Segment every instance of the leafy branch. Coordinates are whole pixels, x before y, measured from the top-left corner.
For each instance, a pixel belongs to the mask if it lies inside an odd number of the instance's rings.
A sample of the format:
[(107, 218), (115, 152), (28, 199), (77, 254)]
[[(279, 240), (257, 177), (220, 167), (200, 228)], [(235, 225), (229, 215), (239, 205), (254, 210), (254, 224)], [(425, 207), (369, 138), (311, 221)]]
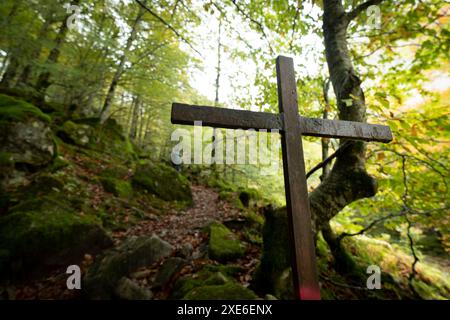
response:
[(182, 35), (169, 23), (156, 13), (140, 0), (136, 0), (134, 1), (140, 5), (140, 6), (154, 17), (163, 24), (169, 29), (179, 38), (184, 42), (194, 51), (201, 57), (203, 57), (201, 53), (193, 46), (189, 40), (188, 40)]
[(272, 47), (270, 43), (269, 39), (266, 33), (263, 25), (258, 21), (251, 17), (249, 13), (245, 12), (239, 5), (236, 0), (231, 0), (237, 11), (241, 14), (247, 19), (258, 27), (263, 36), (267, 41), (268, 46), (271, 54), (273, 55), (275, 52)]

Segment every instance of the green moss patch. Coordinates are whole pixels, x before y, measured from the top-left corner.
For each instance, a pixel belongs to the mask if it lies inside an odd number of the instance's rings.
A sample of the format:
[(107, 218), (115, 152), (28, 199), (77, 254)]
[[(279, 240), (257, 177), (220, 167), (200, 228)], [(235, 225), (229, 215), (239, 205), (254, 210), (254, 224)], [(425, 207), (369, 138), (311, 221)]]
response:
[(192, 205), (192, 196), (188, 180), (174, 169), (164, 164), (159, 163), (146, 162), (138, 166), (132, 180), (134, 186), (142, 190), (143, 189), (148, 192), (156, 195), (160, 198), (167, 201), (178, 201), (183, 202), (187, 205)]
[(129, 198), (132, 196), (133, 192), (130, 182), (125, 180), (121, 180), (113, 178), (107, 178), (101, 177), (100, 181), (105, 191), (109, 192), (115, 195), (116, 196), (123, 198)]
[(255, 293), (248, 289), (236, 283), (231, 282), (222, 285), (218, 285), (204, 286), (195, 288), (188, 293), (184, 298), (186, 300), (252, 300), (258, 298)]
[(237, 239), (236, 235), (223, 225), (218, 223), (210, 225), (209, 253), (210, 258), (214, 259), (218, 261), (223, 262), (229, 261), (237, 259), (241, 257), (245, 254), (245, 246)]
[(13, 121), (17, 121), (21, 122), (31, 117), (37, 118), (47, 123), (51, 122), (50, 121), (50, 117), (42, 112), (40, 109), (22, 100), (16, 99), (7, 95), (0, 94), (0, 127), (4, 126), (5, 123)]
[(86, 252), (92, 253), (111, 244), (110, 239), (101, 227), (98, 219), (91, 215), (80, 214), (73, 209), (68, 202), (64, 200), (62, 196), (48, 195), (24, 202), (12, 208), (9, 214), (0, 219), (0, 250), (8, 253), (8, 259), (3, 259), (3, 265), (0, 265), (0, 274), (12, 277), (31, 270), (38, 270), (46, 266), (60, 265), (69, 262), (76, 262)]
[(174, 286), (172, 290), (171, 299), (182, 299), (192, 291), (193, 289), (208, 286), (220, 286), (232, 282), (236, 282), (232, 277), (239, 273), (243, 270), (239, 266), (227, 265), (207, 265), (202, 269), (198, 272), (192, 275), (187, 275), (178, 279)]

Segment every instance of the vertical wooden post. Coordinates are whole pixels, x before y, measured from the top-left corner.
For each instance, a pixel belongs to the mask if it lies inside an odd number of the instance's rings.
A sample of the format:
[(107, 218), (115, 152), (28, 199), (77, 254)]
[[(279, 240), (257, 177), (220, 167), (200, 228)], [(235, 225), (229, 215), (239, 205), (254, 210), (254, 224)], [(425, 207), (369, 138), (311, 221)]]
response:
[(276, 62), (279, 105), (280, 113), (283, 113), (284, 129), (282, 135), (283, 163), (287, 209), (291, 247), (292, 271), (295, 292), (298, 298), (304, 300), (320, 300), (320, 289), (318, 284), (314, 244), (312, 231), (310, 211), (303, 153), (301, 129), (299, 124), (296, 85), (293, 62), (292, 58), (279, 56)]

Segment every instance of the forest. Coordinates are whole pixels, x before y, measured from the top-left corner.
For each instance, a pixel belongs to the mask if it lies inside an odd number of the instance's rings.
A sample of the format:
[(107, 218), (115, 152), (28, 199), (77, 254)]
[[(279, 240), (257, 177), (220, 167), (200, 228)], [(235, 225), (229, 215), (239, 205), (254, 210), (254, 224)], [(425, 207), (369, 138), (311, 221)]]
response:
[(238, 130), (173, 124), (172, 103), (279, 114), (276, 57), (285, 56), (293, 58), (298, 111), (303, 117), (360, 122), (388, 126), (394, 139), (388, 143), (322, 137), (302, 136), (313, 242), (320, 295), (322, 300), (446, 300), (450, 298), (450, 152), (450, 2), (441, 0), (6, 0), (0, 1), (0, 300), (56, 299), (149, 300), (291, 300), (297, 297), (292, 271), (292, 245), (283, 171), (283, 148), (279, 133), (272, 130)]

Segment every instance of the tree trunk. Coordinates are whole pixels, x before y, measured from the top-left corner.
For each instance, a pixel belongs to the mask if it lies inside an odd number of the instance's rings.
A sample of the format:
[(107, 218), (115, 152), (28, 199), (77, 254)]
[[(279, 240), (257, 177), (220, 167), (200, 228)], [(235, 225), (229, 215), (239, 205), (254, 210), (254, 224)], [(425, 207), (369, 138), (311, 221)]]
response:
[(20, 65), (19, 61), (16, 56), (16, 52), (12, 51), (10, 53), (9, 61), (4, 74), (0, 83), (0, 86), (4, 87), (9, 88), (14, 86), (15, 81), (18, 71)]
[[(218, 32), (217, 53), (217, 65), (216, 69), (217, 73), (216, 75), (215, 90), (215, 99), (214, 106), (218, 108), (219, 102), (219, 93), (220, 85), (221, 67), (221, 30), (222, 22), (220, 19), (219, 24)], [(212, 170), (214, 175), (217, 175), (217, 167), (215, 157), (216, 157), (217, 137), (217, 128), (213, 128), (211, 157), (212, 163)]]
[(30, 86), (30, 77), (33, 71), (33, 61), (38, 60), (40, 56), (42, 48), (42, 43), (45, 39), (50, 27), (53, 22), (53, 14), (51, 13), (42, 26), (38, 34), (37, 41), (37, 46), (32, 52), (29, 57), (29, 61), (22, 71), (18, 81), (20, 85)]
[(143, 106), (140, 110), (140, 117), (139, 126), (136, 142), (140, 145), (142, 145), (143, 130), (145, 121), (144, 120), (144, 116), (145, 114)]
[[(329, 97), (328, 95), (329, 87), (330, 80), (325, 80), (323, 84), (323, 96), (325, 104), (324, 106), (323, 115), (322, 114), (323, 119), (328, 119), (328, 112), (330, 108)], [(321, 140), (322, 152), (322, 161), (324, 161), (328, 158), (329, 144), (329, 138), (322, 138)], [(319, 180), (323, 181), (328, 175), (330, 171), (330, 164), (323, 165), (322, 174)]]
[(115, 91), (124, 70), (126, 61), (127, 59), (127, 55), (136, 37), (137, 33), (137, 29), (139, 24), (142, 19), (144, 12), (143, 8), (141, 6), (131, 28), (131, 32), (128, 38), (124, 49), (123, 54), (120, 58), (119, 64), (114, 74), (107, 93), (102, 109), (100, 113), (100, 123), (103, 124), (107, 119), (109, 115), (111, 106), (114, 99)]
[[(323, 28), (326, 58), (331, 80), (337, 100), (339, 115), (340, 120), (346, 120), (362, 122), (366, 122), (366, 110), (364, 94), (360, 86), (361, 82), (352, 64), (346, 38), (348, 25), (350, 20), (343, 7), (341, 0), (324, 0)], [(316, 189), (309, 196), (312, 213), (317, 230), (324, 228), (333, 217), (348, 204), (359, 199), (375, 195), (377, 188), (376, 181), (365, 171), (365, 144), (361, 142), (353, 142), (349, 148), (338, 157), (330, 173)], [(341, 139), (341, 145), (346, 141)]]
[[(55, 44), (50, 52), (46, 62), (47, 65), (57, 64), (60, 54), (60, 50), (63, 43), (65, 39), (68, 29), (68, 21), (72, 15), (72, 13), (68, 13), (60, 26), (58, 33), (55, 39)], [(39, 75), (36, 86), (36, 90), (44, 95), (47, 89), (51, 83), (50, 81), (51, 73), (50, 71), (45, 71)], [(80, 0), (74, 0), (72, 5), (79, 5)]]
[[(4, 73), (0, 82), (0, 86), (5, 87), (11, 87), (14, 85), (14, 81), (17, 75), (20, 64), (17, 56), (21, 49), (14, 46), (12, 46), (8, 52), (7, 57), (4, 61), (5, 64), (9, 60)], [(17, 13), (21, 4), (24, 1), (15, 1), (5, 21), (6, 24), (9, 24)]]
[(138, 123), (139, 119), (139, 115), (140, 111), (139, 112), (141, 102), (140, 101), (140, 97), (138, 96), (136, 96), (134, 100), (133, 109), (132, 119), (131, 124), (130, 133), (129, 135), (130, 139), (134, 140), (136, 138), (137, 134)]

